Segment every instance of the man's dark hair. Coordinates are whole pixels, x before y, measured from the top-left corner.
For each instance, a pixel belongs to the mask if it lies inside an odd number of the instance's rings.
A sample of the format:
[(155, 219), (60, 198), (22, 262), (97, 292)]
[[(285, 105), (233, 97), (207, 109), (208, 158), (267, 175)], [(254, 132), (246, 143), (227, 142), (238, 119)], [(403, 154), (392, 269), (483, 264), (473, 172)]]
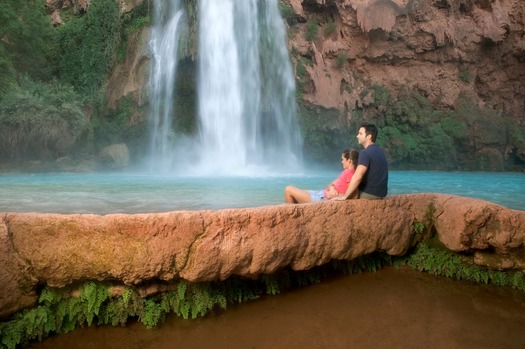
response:
[(376, 126), (372, 124), (364, 124), (359, 127), (365, 129), (365, 134), (367, 135), (371, 135), (371, 141), (375, 143), (376, 139), (378, 135), (378, 130)]

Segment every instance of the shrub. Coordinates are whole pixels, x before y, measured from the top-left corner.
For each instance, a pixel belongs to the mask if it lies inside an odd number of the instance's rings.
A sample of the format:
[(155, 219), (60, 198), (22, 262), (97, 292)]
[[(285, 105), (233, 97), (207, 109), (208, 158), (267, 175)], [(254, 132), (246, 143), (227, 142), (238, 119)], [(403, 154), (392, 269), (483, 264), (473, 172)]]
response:
[(74, 18), (58, 29), (59, 54), (60, 58), (59, 69), (61, 79), (75, 87), (79, 91), (94, 97), (101, 87), (110, 69), (115, 58), (115, 54), (118, 44), (121, 23), (118, 2), (114, 0), (93, 0), (90, 5), (89, 10), (86, 15)]
[(329, 35), (333, 33), (337, 28), (337, 24), (333, 21), (330, 21), (325, 28), (324, 33), (326, 34), (324, 35)]
[(87, 124), (82, 109), (82, 104), (79, 97), (70, 86), (55, 82), (47, 84), (32, 81), (27, 78), (22, 80), (21, 87), (13, 91), (5, 97), (0, 108), (0, 155), (13, 159), (31, 159), (35, 158), (56, 157), (64, 155), (85, 129)]
[(467, 69), (460, 71), (458, 74), (459, 79), (468, 84), (469, 83), (472, 81), (472, 78), (469, 70)]
[(314, 20), (308, 20), (307, 25), (307, 30), (305, 36), (306, 40), (310, 42), (311, 41), (312, 41), (317, 37), (318, 31), (318, 25), (316, 21)]
[(345, 53), (341, 53), (337, 55), (336, 60), (336, 66), (338, 69), (342, 69), (343, 68), (345, 63), (346, 63), (348, 59), (348, 55)]
[(15, 86), (14, 82), (19, 74), (28, 75), (35, 79), (48, 79), (51, 75), (50, 63), (52, 59), (51, 55), (54, 51), (52, 47), (54, 34), (50, 19), (45, 15), (44, 0), (3, 0), (0, 15), (0, 97)]
[(279, 5), (278, 3), (280, 14), (281, 12), (281, 17), (285, 19), (288, 23), (292, 25), (297, 23), (296, 15), (293, 9), (290, 5), (283, 2), (284, 1), (279, 1)]

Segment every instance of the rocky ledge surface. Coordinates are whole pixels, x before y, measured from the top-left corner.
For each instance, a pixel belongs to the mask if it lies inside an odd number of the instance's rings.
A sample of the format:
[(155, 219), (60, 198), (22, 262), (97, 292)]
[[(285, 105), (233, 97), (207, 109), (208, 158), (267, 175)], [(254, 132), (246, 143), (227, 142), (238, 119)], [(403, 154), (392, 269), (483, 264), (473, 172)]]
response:
[(385, 252), (394, 256), (402, 256), (411, 247), (436, 235), (449, 250), (473, 252), (475, 263), (498, 269), (525, 269), (525, 211), (513, 210), (481, 200), (441, 194), (410, 194), (393, 196), (381, 201), (360, 200), (298, 205), (281, 205), (252, 208), (211, 211), (180, 211), (151, 214), (118, 214), (102, 215), (76, 214), (2, 213), (0, 219), (0, 317), (6, 317), (21, 309), (35, 305), (37, 300), (37, 290), (43, 286), (63, 287), (78, 282), (90, 280), (105, 280), (135, 285), (181, 279), (194, 282), (226, 279), (233, 275), (252, 277), (271, 273), (288, 266), (295, 270), (306, 270), (326, 263), (333, 259), (348, 260), (377, 251)]

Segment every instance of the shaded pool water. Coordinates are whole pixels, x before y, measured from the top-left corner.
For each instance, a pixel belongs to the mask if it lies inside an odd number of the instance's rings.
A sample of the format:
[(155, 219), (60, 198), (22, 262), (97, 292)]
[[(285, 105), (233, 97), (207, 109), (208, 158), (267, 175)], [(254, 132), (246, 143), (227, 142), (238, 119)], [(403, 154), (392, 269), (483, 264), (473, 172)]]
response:
[(133, 323), (126, 327), (95, 327), (78, 329), (71, 333), (56, 336), (32, 345), (31, 349), (92, 349), (99, 348), (114, 349), (223, 348), (388, 348), (525, 348), (525, 294), (509, 288), (480, 285), (433, 276), (406, 268), (387, 267), (376, 272), (342, 276), (326, 280), (321, 283), (274, 296), (267, 296), (255, 301), (231, 306), (225, 311), (217, 311), (202, 318), (191, 320), (184, 320), (175, 316), (169, 317), (161, 326), (148, 330), (140, 323)]

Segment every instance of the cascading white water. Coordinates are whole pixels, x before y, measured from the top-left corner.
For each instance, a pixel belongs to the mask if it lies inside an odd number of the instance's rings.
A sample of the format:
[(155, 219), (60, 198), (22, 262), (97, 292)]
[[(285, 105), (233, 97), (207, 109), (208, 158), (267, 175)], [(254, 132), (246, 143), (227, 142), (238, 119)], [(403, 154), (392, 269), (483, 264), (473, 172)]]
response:
[(301, 162), (302, 139), (296, 117), (295, 82), (287, 47), (285, 27), (279, 12), (277, 0), (198, 0), (199, 19), (198, 80), (198, 133), (179, 138), (175, 144), (171, 121), (173, 117), (173, 91), (175, 80), (179, 25), (182, 15), (177, 0), (171, 0), (167, 10), (163, 1), (155, 1), (155, 24), (152, 35), (152, 49), (154, 58), (151, 85), (153, 110), (151, 155), (152, 167), (155, 171), (165, 171), (204, 176), (252, 175), (262, 173), (290, 173), (298, 169)]
[(165, 172), (171, 170), (174, 159), (174, 141), (172, 136), (173, 98), (178, 56), (179, 25), (183, 16), (183, 12), (180, 7), (180, 0), (164, 0), (155, 2), (154, 11), (154, 24), (152, 30), (150, 45), (152, 56), (152, 69), (150, 77), (151, 109), (151, 122), (150, 169)]
[(258, 1), (254, 0), (199, 0), (199, 113), (201, 166), (215, 174), (241, 174), (247, 172), (265, 170), (282, 172), (292, 171), (300, 165), (302, 141), (296, 119), (295, 92), (295, 82), (286, 44), (285, 29), (278, 8), (277, 0)]

